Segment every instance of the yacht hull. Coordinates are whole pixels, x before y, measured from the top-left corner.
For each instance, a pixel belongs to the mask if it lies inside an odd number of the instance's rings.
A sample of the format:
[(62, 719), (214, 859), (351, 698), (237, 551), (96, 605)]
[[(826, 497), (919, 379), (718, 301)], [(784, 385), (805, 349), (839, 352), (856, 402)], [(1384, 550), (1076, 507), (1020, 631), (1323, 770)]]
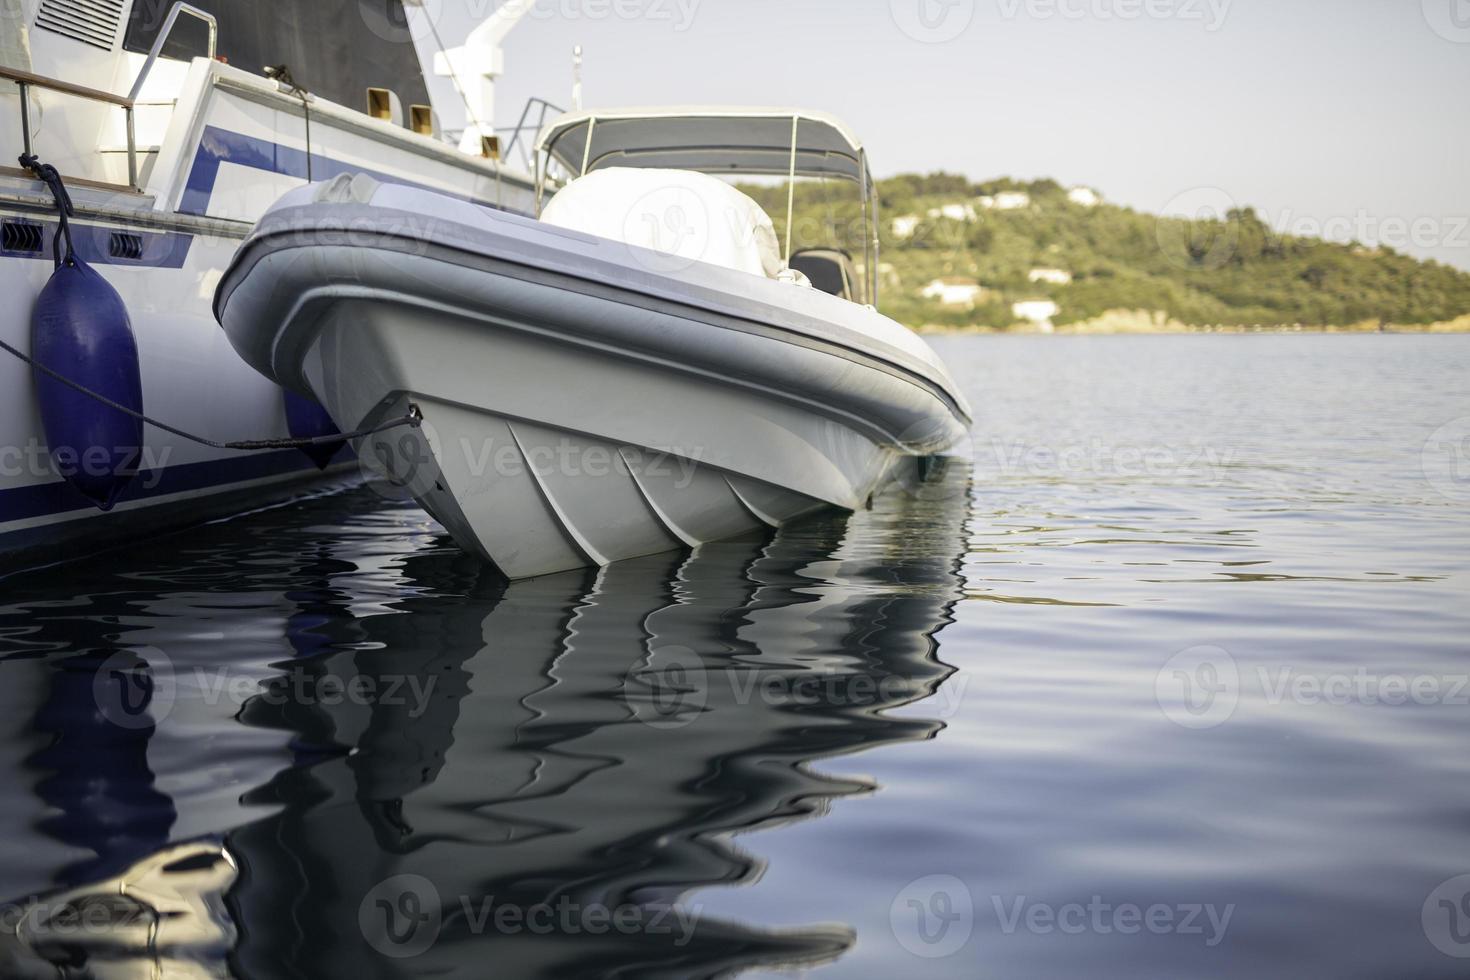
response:
[[(63, 174), (74, 209), (69, 228), (75, 252), (117, 291), (128, 311), (140, 356), (143, 409), (148, 415), (214, 441), (250, 440), (290, 435), (292, 424), (280, 388), (243, 363), (217, 330), (209, 301), (224, 270), (254, 224), (283, 192), (325, 174), (373, 167), (383, 180), (413, 181), (495, 207), (529, 209), (535, 205), (531, 178), (319, 97), (311, 101), (309, 137), (303, 99), (276, 82), (203, 57), (186, 64), (160, 58), (136, 109), (137, 187), (128, 187), (125, 118), (115, 105), (34, 85), (29, 96), (39, 155)], [(204, 446), (147, 424), (141, 447), (95, 447), (102, 450), (141, 449), (140, 467), (113, 509), (103, 513), (67, 481), (46, 437), (33, 370), (22, 361), (0, 351), (0, 573), (68, 559), (289, 499), (325, 477), (314, 461), (297, 449), (245, 452)], [(10, 307), (0, 322), (0, 340), (32, 354), (32, 311), (53, 273), (58, 222), (52, 191), (25, 172), (0, 166), (0, 292)], [(113, 59), (130, 56), (120, 48), (108, 55), (92, 45), (41, 29), (31, 34), (37, 75), (116, 92)], [(20, 149), (20, 100), (11, 93), (0, 99), (0, 129), (12, 134), (11, 165)], [(359, 471), (345, 450), (327, 468), (326, 479), (345, 480)], [(138, 67), (121, 65), (125, 92)]]

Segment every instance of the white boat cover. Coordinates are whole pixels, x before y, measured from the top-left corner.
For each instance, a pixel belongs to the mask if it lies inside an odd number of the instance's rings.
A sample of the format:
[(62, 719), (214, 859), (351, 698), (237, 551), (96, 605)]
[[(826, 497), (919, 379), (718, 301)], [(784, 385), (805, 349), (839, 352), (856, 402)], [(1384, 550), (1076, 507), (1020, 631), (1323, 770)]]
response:
[(574, 180), (561, 189), (544, 208), (540, 219), (548, 224), (649, 249), (689, 262), (699, 261), (768, 278), (776, 278), (784, 267), (772, 219), (753, 199), (718, 178), (693, 171), (633, 168), (606, 168)]

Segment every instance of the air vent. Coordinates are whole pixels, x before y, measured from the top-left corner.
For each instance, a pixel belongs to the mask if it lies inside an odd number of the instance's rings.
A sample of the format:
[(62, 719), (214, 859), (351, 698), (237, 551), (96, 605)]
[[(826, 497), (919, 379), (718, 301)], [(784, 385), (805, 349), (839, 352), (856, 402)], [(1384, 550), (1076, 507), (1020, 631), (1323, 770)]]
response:
[(143, 254), (143, 240), (141, 236), (134, 234), (119, 232), (113, 232), (110, 237), (109, 253), (113, 258), (136, 259), (141, 259)]
[(367, 91), (368, 114), (374, 118), (387, 121), (393, 121), (392, 102), (392, 94), (386, 89), (369, 87)]
[(111, 50), (115, 42), (122, 15), (124, 0), (42, 0), (35, 22), (38, 27), (104, 50)]
[(5, 220), (0, 235), (0, 249), (9, 252), (40, 253), (43, 248), (42, 226), (32, 222), (17, 220)]

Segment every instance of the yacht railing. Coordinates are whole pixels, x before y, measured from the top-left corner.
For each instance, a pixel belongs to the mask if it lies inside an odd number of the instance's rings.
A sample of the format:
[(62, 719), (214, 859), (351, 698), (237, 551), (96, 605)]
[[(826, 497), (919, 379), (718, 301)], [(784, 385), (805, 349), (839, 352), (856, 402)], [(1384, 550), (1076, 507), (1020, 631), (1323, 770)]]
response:
[(136, 103), (140, 95), (145, 82), (158, 58), (181, 14), (196, 18), (204, 22), (208, 27), (207, 57), (212, 61), (216, 56), (218, 29), (217, 20), (212, 14), (183, 2), (176, 2), (170, 10), (152, 46), (128, 96), (129, 101)]
[(0, 66), (0, 78), (13, 82), (19, 90), (23, 149), (26, 156), (33, 153), (29, 105), (30, 88), (43, 89), (91, 101), (100, 102), (123, 108), (126, 117), (128, 184), (129, 189), (139, 191), (137, 157), (134, 118), (135, 104), (134, 99), (11, 68)]
[[(503, 155), (507, 159), (513, 150), (521, 141), (521, 134), (529, 130), (535, 137), (544, 126), (548, 113), (560, 116), (566, 111), (544, 99), (533, 97), (527, 101), (516, 127), (497, 131), (513, 133)], [(523, 163), (527, 170), (532, 169), (533, 161), (528, 147), (531, 142), (529, 139), (522, 147), (522, 155)], [(539, 107), (539, 113), (536, 123), (528, 125), (527, 121), (532, 111)]]
[(180, 16), (187, 15), (203, 21), (208, 27), (208, 56), (212, 61), (216, 55), (218, 28), (215, 16), (183, 2), (176, 2), (171, 9), (128, 95), (123, 96), (0, 65), (0, 78), (14, 83), (18, 88), (23, 149), (26, 155), (33, 154), (29, 96), (31, 88), (43, 89), (91, 101), (106, 103), (123, 109), (126, 120), (126, 146), (129, 190), (140, 191), (135, 126), (135, 109), (139, 105), (138, 98), (150, 73)]

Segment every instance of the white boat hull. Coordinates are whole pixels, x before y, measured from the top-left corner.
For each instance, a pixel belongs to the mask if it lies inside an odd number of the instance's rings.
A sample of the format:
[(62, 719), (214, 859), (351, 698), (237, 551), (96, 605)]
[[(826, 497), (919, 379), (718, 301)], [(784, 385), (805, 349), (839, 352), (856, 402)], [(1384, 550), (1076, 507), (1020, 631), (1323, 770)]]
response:
[(648, 258), (631, 262), (629, 246), (565, 232), (513, 216), (472, 211), (422, 192), (384, 186), (370, 192), (381, 205), (288, 198), (264, 219), (221, 284), (215, 311), (245, 360), (284, 385), (311, 390), (344, 429), (370, 426), (418, 406), (425, 425), (383, 433), (358, 451), (401, 482), (465, 549), (482, 555), (510, 578), (523, 578), (687, 547), (772, 527), (826, 506), (857, 509), (900, 471), (900, 461), (941, 452), (963, 433), (966, 410), (941, 369), (906, 330), (841, 299), (709, 265), (662, 274)]
[[(365, 358), (384, 367), (380, 374), (321, 368), (312, 384), (334, 415), (376, 422), (418, 407), (425, 419), (422, 431), (389, 430), (359, 452), (404, 487), (466, 548), (493, 562), (514, 579), (689, 547), (775, 526), (829, 504), (861, 508), (899, 456), (803, 408), (772, 403), (761, 392), (712, 384), (664, 364), (643, 362), (505, 327), (380, 302), (343, 302), (333, 309), (307, 359), (322, 364), (354, 365)], [(481, 358), (454, 357), (468, 343), (490, 345), (494, 355)], [(632, 396), (613, 404), (618, 391)]]

